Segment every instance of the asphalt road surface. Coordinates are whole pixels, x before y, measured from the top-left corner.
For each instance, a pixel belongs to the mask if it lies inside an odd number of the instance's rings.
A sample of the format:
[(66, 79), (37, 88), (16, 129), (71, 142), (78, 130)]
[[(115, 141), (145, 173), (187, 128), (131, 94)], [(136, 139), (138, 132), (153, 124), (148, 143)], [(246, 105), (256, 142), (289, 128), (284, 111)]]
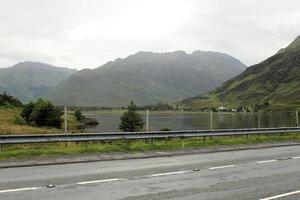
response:
[(88, 200), (93, 199), (113, 200), (117, 199), (128, 200), (144, 200), (167, 199), (177, 200), (182, 199), (198, 199), (253, 200), (257, 199), (268, 200), (276, 199), (289, 200), (300, 199), (300, 146), (292, 146), (263, 149), (257, 149), (227, 152), (155, 158), (112, 161), (107, 161), (73, 164), (27, 167), (0, 169), (0, 200), (44, 200), (48, 199), (63, 200)]

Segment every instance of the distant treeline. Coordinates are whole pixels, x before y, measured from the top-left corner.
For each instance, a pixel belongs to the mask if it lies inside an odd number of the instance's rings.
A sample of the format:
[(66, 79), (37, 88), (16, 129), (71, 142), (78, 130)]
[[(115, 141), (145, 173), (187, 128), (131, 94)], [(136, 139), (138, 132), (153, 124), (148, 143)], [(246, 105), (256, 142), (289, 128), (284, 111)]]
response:
[(177, 109), (171, 105), (163, 103), (159, 103), (154, 105), (138, 106), (137, 109), (140, 110), (148, 110), (146, 109), (153, 111), (157, 111), (155, 110), (160, 111), (173, 110)]
[(20, 100), (10, 95), (6, 92), (2, 92), (4, 93), (0, 94), (0, 106), (18, 106), (16, 107), (22, 106), (22, 104)]
[[(163, 103), (158, 103), (153, 105), (137, 106), (137, 110), (148, 110), (146, 109), (153, 111), (162, 111), (173, 110), (177, 110), (177, 108), (176, 107), (169, 104)], [(70, 106), (69, 109), (74, 110), (79, 109), (83, 111), (87, 111), (104, 110), (124, 110), (128, 108), (126, 107), (114, 107), (102, 106), (98, 106), (80, 107), (74, 107)]]
[(270, 102), (267, 101), (260, 104), (255, 104), (243, 106), (242, 105), (237, 107), (222, 107), (224, 106), (216, 107), (206, 107), (199, 109), (195, 110), (189, 107), (185, 107), (184, 110), (187, 111), (201, 111), (206, 112), (210, 111), (217, 112), (257, 112), (262, 110), (265, 111), (271, 110), (272, 106), (270, 103)]

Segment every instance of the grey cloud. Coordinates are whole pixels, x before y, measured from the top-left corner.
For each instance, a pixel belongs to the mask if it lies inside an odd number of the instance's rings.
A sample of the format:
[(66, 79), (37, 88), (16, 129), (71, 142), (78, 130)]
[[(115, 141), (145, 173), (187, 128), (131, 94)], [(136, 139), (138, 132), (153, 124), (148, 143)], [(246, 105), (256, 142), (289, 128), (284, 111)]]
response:
[[(300, 34), (300, 2), (296, 0), (225, 0), (166, 0), (162, 1), (156, 0), (114, 0), (110, 1), (98, 0), (28, 0), (24, 1), (16, 0), (0, 0), (0, 67), (6, 67), (20, 61), (29, 60), (45, 62), (61, 66), (81, 68), (86, 67), (94, 68), (110, 60), (129, 55), (141, 50), (162, 52), (166, 51), (183, 50), (190, 52), (196, 50), (211, 50), (224, 52), (240, 59), (248, 65), (252, 65), (266, 58), (285, 46)], [(165, 13), (158, 12), (161, 7), (165, 8)], [(180, 10), (180, 5), (186, 5), (185, 9)], [(148, 27), (154, 31), (148, 34)], [(169, 30), (164, 28), (170, 24)], [(144, 19), (144, 23), (137, 20)], [(152, 16), (140, 16), (144, 14)]]

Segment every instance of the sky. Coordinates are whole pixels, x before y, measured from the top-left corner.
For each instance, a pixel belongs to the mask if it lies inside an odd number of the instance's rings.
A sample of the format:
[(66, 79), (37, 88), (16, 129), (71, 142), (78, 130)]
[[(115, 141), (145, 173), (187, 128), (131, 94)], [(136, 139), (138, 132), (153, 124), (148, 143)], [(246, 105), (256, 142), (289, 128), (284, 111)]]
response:
[(0, 67), (8, 67), (23, 61), (34, 61), (48, 63), (53, 65), (79, 69), (88, 68), (96, 68), (109, 61), (126, 57), (139, 51), (165, 52), (183, 50), (189, 53), (198, 50), (223, 52), (239, 59), (248, 66), (258, 63), (277, 52), (281, 48), (286, 46), (300, 34), (300, 0), (294, 0), (104, 0), (0, 0)]

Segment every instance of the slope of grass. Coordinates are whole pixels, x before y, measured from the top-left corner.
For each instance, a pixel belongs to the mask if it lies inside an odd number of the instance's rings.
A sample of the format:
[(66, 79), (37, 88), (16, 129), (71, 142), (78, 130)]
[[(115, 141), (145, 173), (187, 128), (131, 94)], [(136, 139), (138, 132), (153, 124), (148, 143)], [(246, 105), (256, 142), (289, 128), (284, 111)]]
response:
[[(64, 131), (61, 129), (52, 128), (46, 127), (37, 127), (28, 125), (24, 125), (16, 124), (15, 121), (16, 117), (20, 117), (20, 115), (22, 108), (18, 107), (0, 107), (0, 135), (17, 134), (41, 134), (60, 133)], [(68, 117), (68, 123), (69, 131), (72, 132), (77, 132), (82, 131), (77, 129), (78, 122), (73, 115), (69, 114)], [(64, 124), (61, 126), (64, 127)]]
[(20, 116), (21, 110), (21, 108), (12, 108), (0, 107), (0, 134), (4, 135), (5, 134), (34, 134), (51, 133), (60, 132), (60, 130), (52, 128), (43, 128), (35, 127), (27, 125), (20, 125), (15, 123), (15, 117)]

